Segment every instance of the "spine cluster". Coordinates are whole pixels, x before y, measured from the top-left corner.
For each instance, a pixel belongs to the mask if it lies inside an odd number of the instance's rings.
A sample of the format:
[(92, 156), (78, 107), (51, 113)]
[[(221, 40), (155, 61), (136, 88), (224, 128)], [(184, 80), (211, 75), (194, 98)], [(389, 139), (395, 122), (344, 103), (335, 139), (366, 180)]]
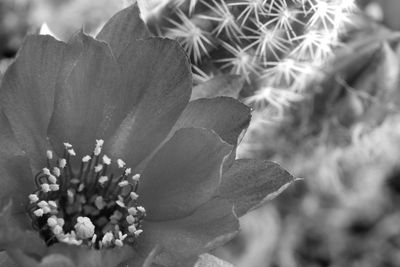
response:
[(154, 8), (159, 14), (146, 13), (146, 19), (149, 26), (155, 33), (178, 40), (185, 49), (191, 58), (196, 82), (203, 82), (215, 75), (227, 73), (241, 75), (254, 90), (248, 101), (258, 108), (273, 107), (280, 109), (289, 103), (298, 99), (304, 91), (306, 85), (310, 78), (314, 76), (317, 68), (333, 55), (333, 49), (340, 44), (340, 37), (350, 20), (350, 16), (356, 8), (354, 0), (170, 0), (162, 2), (163, 8)]

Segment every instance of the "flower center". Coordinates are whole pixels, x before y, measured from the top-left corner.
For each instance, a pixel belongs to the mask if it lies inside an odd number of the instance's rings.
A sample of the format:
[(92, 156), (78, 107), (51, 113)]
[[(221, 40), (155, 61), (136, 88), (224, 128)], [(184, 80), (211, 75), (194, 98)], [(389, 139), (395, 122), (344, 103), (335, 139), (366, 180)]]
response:
[(140, 174), (131, 175), (131, 168), (127, 168), (125, 162), (120, 159), (116, 161), (117, 169), (120, 173), (119, 175), (109, 174), (107, 169), (111, 168), (112, 163), (111, 159), (102, 153), (103, 140), (96, 140), (96, 146), (91, 156), (88, 155), (82, 158), (79, 170), (73, 168), (71, 158), (77, 155), (69, 143), (64, 143), (64, 151), (63, 158), (54, 159), (52, 151), (47, 151), (47, 167), (42, 169), (35, 177), (35, 181), (37, 188), (35, 192), (29, 195), (30, 203), (28, 207), (28, 213), (32, 220), (33, 227), (38, 230), (48, 245), (59, 242), (77, 245), (84, 245), (96, 249), (120, 247), (125, 244), (134, 245), (139, 235), (143, 232), (140, 228), (146, 212), (144, 208), (137, 203)]

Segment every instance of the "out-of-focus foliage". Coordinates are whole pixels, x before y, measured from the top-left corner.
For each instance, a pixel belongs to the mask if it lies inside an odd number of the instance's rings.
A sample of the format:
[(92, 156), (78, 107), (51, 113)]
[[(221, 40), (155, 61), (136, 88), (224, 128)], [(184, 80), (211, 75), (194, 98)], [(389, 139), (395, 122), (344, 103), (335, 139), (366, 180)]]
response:
[(83, 28), (88, 33), (95, 34), (102, 25), (115, 13), (134, 1), (128, 0), (109, 1), (105, 0), (88, 1), (84, 0), (37, 0), (33, 1), (25, 0), (2, 0), (0, 3), (0, 58), (14, 57), (16, 52), (21, 45), (27, 33), (38, 33), (43, 23), (46, 23), (57, 38), (64, 40), (68, 40), (74, 33)]
[(294, 191), (288, 192), (274, 204), (280, 212), (281, 228), (279, 240), (273, 248), (274, 258), (270, 266), (294, 267), (307, 266), (351, 266), (397, 266), (398, 262), (400, 230), (397, 223), (400, 215), (400, 210), (395, 204), (398, 200), (400, 153), (400, 90), (400, 35), (364, 19), (359, 19), (364, 29), (353, 31), (346, 47), (341, 49), (336, 58), (329, 67), (322, 70), (320, 78), (312, 84), (315, 94), (292, 109), (286, 120), (278, 124), (253, 124), (253, 129), (245, 139), (242, 154), (273, 159), (281, 163), (299, 177), (305, 177), (305, 183)]
[(123, 8), (124, 4), (122, 0), (115, 1), (99, 0), (94, 1), (78, 0), (36, 0), (31, 12), (31, 20), (34, 25), (40, 25), (45, 22), (48, 24), (52, 32), (54, 32), (57, 37), (63, 40), (68, 40), (74, 32), (82, 28), (83, 28), (86, 33), (95, 34), (108, 19), (119, 10)]
[(29, 12), (30, 5), (30, 1), (26, 0), (2, 0), (0, 3), (0, 58), (6, 58), (13, 57), (20, 46), (28, 30), (29, 26), (28, 16)]

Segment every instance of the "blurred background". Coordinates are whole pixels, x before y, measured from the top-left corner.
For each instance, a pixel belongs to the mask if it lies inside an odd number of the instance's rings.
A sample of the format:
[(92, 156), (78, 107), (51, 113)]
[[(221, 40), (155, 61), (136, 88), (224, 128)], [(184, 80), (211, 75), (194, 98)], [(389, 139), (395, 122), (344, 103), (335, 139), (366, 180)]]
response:
[[(144, 0), (139, 2), (143, 18), (154, 34), (177, 39), (187, 51), (193, 63), (194, 86), (192, 99), (225, 95), (237, 98), (254, 108), (253, 121), (238, 150), (238, 157), (261, 158), (276, 161), (300, 179), (267, 205), (241, 218), (242, 234), (223, 248), (213, 252), (219, 257), (244, 267), (293, 267), (316, 266), (355, 267), (400, 266), (400, 196), (400, 32), (400, 0), (363, 1), (341, 0), (264, 0), (210, 0)], [(135, 1), (79, 0), (0, 0), (0, 76), (14, 58), (26, 35), (30, 33), (52, 34), (57, 39), (67, 41), (79, 28), (92, 35), (114, 14)]]

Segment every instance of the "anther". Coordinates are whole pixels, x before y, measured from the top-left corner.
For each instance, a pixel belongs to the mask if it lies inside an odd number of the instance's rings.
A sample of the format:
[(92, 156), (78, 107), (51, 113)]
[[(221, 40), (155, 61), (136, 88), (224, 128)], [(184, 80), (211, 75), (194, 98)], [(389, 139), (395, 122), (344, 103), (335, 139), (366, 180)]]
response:
[(109, 165), (111, 164), (111, 160), (107, 155), (103, 155), (103, 158), (102, 159), (104, 164)]
[(67, 163), (66, 159), (60, 159), (59, 163), (59, 167), (62, 169), (65, 168), (65, 167)]
[(47, 224), (51, 227), (53, 228), (54, 227), (57, 225), (57, 218), (54, 216), (52, 216), (47, 219)]
[(48, 178), (48, 179), (51, 184), (55, 184), (57, 181), (56, 177), (54, 175), (50, 174)]
[(46, 193), (50, 192), (51, 189), (50, 188), (49, 184), (45, 183), (43, 183), (42, 185), (41, 183), (41, 188), (44, 193)]
[(39, 199), (39, 197), (35, 194), (31, 194), (29, 195), (30, 203), (36, 203)]
[(140, 178), (140, 174), (134, 174), (136, 175), (132, 176), (132, 180), (135, 182), (138, 182)]
[(82, 158), (82, 162), (86, 163), (91, 160), (91, 157), (88, 155), (87, 155)]
[(101, 176), (98, 181), (101, 185), (105, 185), (103, 184), (106, 183), (108, 181), (108, 177), (106, 176)]
[(68, 149), (72, 148), (72, 145), (70, 143), (64, 142), (66, 143), (63, 143), (65, 148)]
[(131, 225), (135, 223), (135, 217), (131, 215), (129, 215), (126, 217), (126, 221), (129, 222), (127, 223)]
[(130, 233), (134, 233), (138, 230), (137, 229), (133, 223), (132, 226), (131, 224), (128, 228), (128, 230)]
[(103, 165), (100, 164), (96, 166), (95, 167), (94, 169), (96, 173), (100, 172), (103, 168)]
[(131, 168), (127, 168), (124, 173), (125, 173), (125, 176), (127, 176), (131, 174)]
[(119, 159), (117, 159), (117, 164), (119, 168), (124, 168), (126, 164), (123, 160)]
[(136, 230), (134, 233), (135, 236), (137, 237), (144, 232), (143, 231), (142, 229), (138, 229), (140, 230)]
[(136, 200), (139, 196), (137, 193), (133, 192), (132, 193), (131, 191), (130, 196), (132, 200)]
[(50, 170), (47, 168), (43, 168), (42, 170), (45, 175), (51, 175)]
[(102, 239), (102, 242), (103, 246), (109, 246), (111, 245), (114, 238), (113, 234), (110, 232), (106, 232), (108, 233), (105, 233)]
[(103, 144), (104, 144), (104, 140), (103, 140), (99, 139), (101, 140), (96, 140), (96, 145), (94, 150), (94, 154), (95, 156), (99, 156), (101, 152)]
[(146, 212), (144, 207), (140, 206), (138, 206), (137, 209), (139, 212), (144, 213)]
[(119, 181), (118, 186), (123, 187), (127, 186), (128, 184), (129, 186), (129, 182), (125, 180), (120, 182)]
[(61, 173), (61, 171), (58, 167), (54, 167), (53, 169), (53, 173), (56, 177), (60, 177)]
[(42, 217), (44, 213), (43, 210), (44, 209), (39, 208), (41, 209), (38, 209), (33, 212), (35, 216), (40, 217)]
[(71, 148), (72, 149), (68, 149), (68, 151), (69, 155), (73, 156), (77, 156), (76, 155), (75, 151)]
[(51, 150), (47, 150), (46, 153), (47, 159), (51, 160), (52, 158), (53, 160), (53, 152)]
[(50, 184), (49, 187), (51, 191), (58, 191), (60, 187), (58, 184)]

